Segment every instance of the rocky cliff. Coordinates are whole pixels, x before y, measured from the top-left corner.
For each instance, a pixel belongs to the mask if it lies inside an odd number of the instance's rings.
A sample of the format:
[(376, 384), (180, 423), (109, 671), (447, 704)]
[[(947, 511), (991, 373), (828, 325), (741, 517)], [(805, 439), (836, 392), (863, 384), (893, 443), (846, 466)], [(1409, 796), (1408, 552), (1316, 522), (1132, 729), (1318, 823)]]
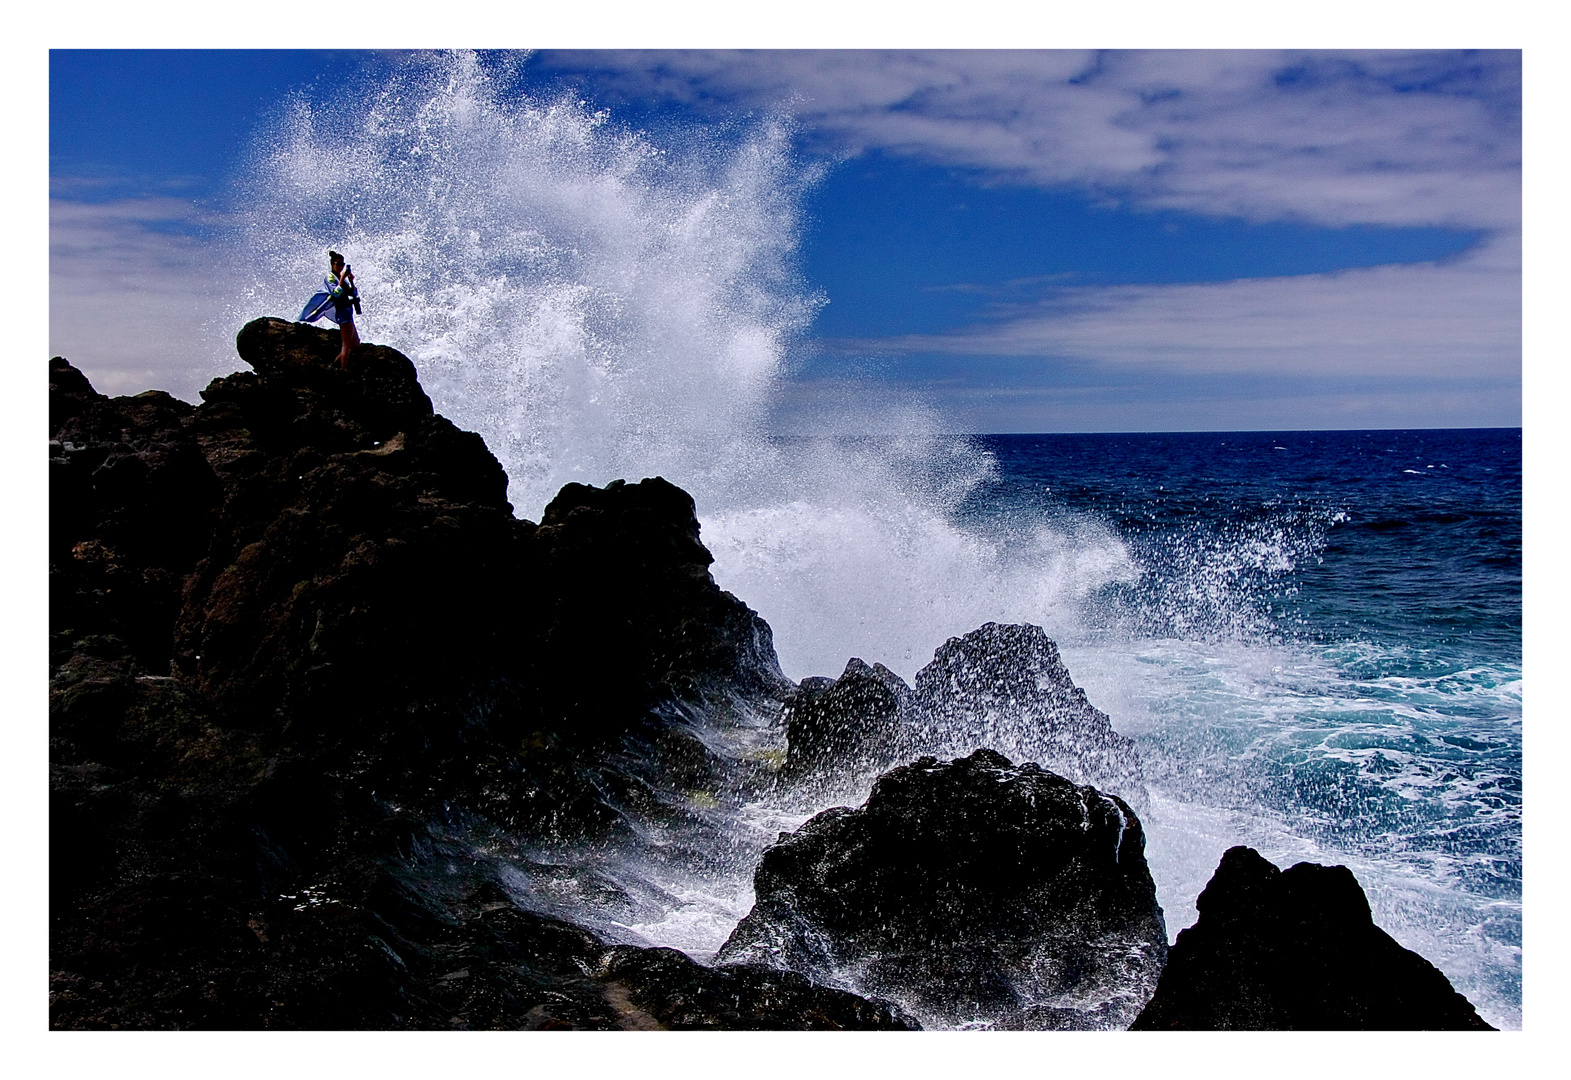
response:
[(748, 782), (694, 733), (692, 718), (776, 707), (786, 691), (764, 622), (711, 580), (690, 497), (662, 480), (564, 489), (537, 524), (513, 518), (502, 470), (478, 437), (435, 415), (408, 359), (387, 347), (363, 346), (337, 371), (335, 335), (298, 324), (259, 319), (241, 330), (237, 348), (252, 370), (213, 381), (197, 408), (158, 392), (108, 400), (64, 360), (51, 361), (51, 1019), (57, 1027), (904, 1026), (890, 1009), (777, 972), (708, 971), (675, 952), (613, 946), (580, 928), (518, 909), (498, 883), (498, 868), (453, 834), (595, 839), (686, 812), (668, 793), (679, 784)]

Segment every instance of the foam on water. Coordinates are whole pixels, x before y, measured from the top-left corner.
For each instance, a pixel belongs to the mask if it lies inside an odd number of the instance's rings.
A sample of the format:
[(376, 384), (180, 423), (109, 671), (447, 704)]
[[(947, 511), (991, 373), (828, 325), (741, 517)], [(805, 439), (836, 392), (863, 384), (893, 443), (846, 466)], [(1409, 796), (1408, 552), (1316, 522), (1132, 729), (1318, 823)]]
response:
[(1086, 640), (1063, 642), (1063, 657), (1083, 687), (1139, 743), (1152, 779), (1147, 851), (1171, 934), (1194, 922), (1194, 901), (1227, 846), (1249, 844), (1283, 867), (1302, 860), (1349, 865), (1366, 889), (1377, 924), (1442, 969), (1490, 1022), (1503, 1027), (1520, 1026), (1521, 908), (1520, 671), (1479, 667), (1427, 676), (1359, 676), (1359, 666), (1377, 666), (1389, 649), (1155, 639), (1117, 643), (1089, 634)]
[[(561, 484), (660, 475), (694, 493), (718, 581), (765, 615), (787, 675), (838, 674), (852, 655), (884, 663), (909, 681), (943, 641), (992, 620), (1044, 625), (1092, 701), (1140, 744), (1153, 782), (1148, 854), (1173, 933), (1193, 922), (1193, 902), (1227, 845), (1249, 842), (1281, 865), (1305, 858), (1353, 866), (1384, 928), (1437, 963), (1497, 1026), (1520, 1024), (1520, 911), (1507, 862), (1520, 859), (1519, 784), (1520, 669), (1403, 660), (1396, 675), (1376, 644), (1297, 644), (1282, 616), (1291, 605), (1294, 569), (1314, 562), (1337, 509), (1286, 506), (1148, 543), (1096, 515), (987, 499), (998, 461), (975, 441), (947, 436), (921, 403), (863, 390), (845, 395), (816, 438), (775, 438), (768, 429), (794, 345), (820, 301), (794, 270), (803, 198), (816, 174), (793, 156), (788, 122), (768, 117), (722, 139), (691, 131), (658, 139), (625, 129), (583, 100), (520, 93), (513, 69), (460, 54), (413, 58), (351, 99), (297, 103), (264, 135), (240, 199), (245, 257), (257, 280), (232, 306), (237, 322), (264, 312), (290, 317), (317, 286), (326, 247), (346, 251), (365, 295), (363, 337), (395, 346), (413, 358), (439, 412), (482, 435), (507, 470), (517, 512), (535, 519)], [(731, 838), (723, 859), (684, 861), (663, 851), (582, 855), (570, 866), (548, 853), (515, 871), (517, 891), (623, 940), (676, 946), (707, 960), (751, 903), (751, 867), (778, 830), (799, 826), (803, 808), (758, 803), (713, 825)]]

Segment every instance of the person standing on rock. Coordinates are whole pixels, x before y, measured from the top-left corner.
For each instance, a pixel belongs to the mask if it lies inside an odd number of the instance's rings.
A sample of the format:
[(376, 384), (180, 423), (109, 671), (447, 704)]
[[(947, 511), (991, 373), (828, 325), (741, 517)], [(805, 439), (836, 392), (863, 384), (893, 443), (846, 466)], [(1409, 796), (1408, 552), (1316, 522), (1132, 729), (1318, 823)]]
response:
[(342, 347), (337, 359), (339, 366), (347, 370), (349, 353), (361, 343), (352, 317), (360, 311), (360, 301), (352, 270), (339, 252), (329, 250), (330, 273), (324, 280), (325, 291), (312, 296), (302, 311), (299, 321), (312, 322), (323, 316), (339, 324), (341, 332)]

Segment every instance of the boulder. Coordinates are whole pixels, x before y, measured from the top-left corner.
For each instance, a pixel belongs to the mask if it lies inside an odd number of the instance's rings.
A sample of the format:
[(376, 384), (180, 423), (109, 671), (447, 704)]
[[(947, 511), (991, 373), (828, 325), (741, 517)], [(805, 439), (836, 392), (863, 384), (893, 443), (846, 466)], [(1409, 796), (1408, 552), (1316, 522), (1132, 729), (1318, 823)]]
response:
[(1354, 875), (1346, 867), (1299, 863), (1283, 872), (1249, 847), (1229, 848), (1197, 903), (1198, 921), (1178, 935), (1154, 995), (1132, 1027), (1145, 1030), (1482, 1030), (1491, 1028), (1439, 970), (1418, 954), (1406, 949), (1373, 923), (1368, 902)]
[(719, 964), (747, 964), (796, 971), (820, 983), (895, 1002), (927, 1027), (986, 1026), (1001, 1028), (1124, 1028), (1152, 993), (1168, 951), (1163, 918), (1145, 859), (1143, 831), (1133, 810), (1122, 799), (984, 749), (951, 763), (925, 757), (880, 776), (863, 807), (827, 809), (767, 850), (755, 874), (756, 903), (716, 956)]

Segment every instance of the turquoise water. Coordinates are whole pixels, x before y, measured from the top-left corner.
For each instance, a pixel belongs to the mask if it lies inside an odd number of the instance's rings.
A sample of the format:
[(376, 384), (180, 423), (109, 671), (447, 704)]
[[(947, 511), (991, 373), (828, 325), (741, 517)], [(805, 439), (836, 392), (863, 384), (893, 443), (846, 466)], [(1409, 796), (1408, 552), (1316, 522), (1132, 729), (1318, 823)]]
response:
[(1377, 923), (1440, 966), (1494, 1024), (1520, 1024), (1521, 878), (1521, 456), (1518, 430), (993, 436), (981, 440), (998, 467), (957, 512), (970, 528), (998, 528), (1003, 521), (1059, 521), (1066, 530), (1098, 522), (1122, 539), (1135, 571), (1090, 593), (1057, 632), (1076, 681), (1141, 746), (1153, 792), (1150, 853), (1171, 934), (1193, 921), (1193, 900), (1226, 845), (1248, 842), (1282, 865), (1304, 859), (1352, 866), (1370, 894)]

